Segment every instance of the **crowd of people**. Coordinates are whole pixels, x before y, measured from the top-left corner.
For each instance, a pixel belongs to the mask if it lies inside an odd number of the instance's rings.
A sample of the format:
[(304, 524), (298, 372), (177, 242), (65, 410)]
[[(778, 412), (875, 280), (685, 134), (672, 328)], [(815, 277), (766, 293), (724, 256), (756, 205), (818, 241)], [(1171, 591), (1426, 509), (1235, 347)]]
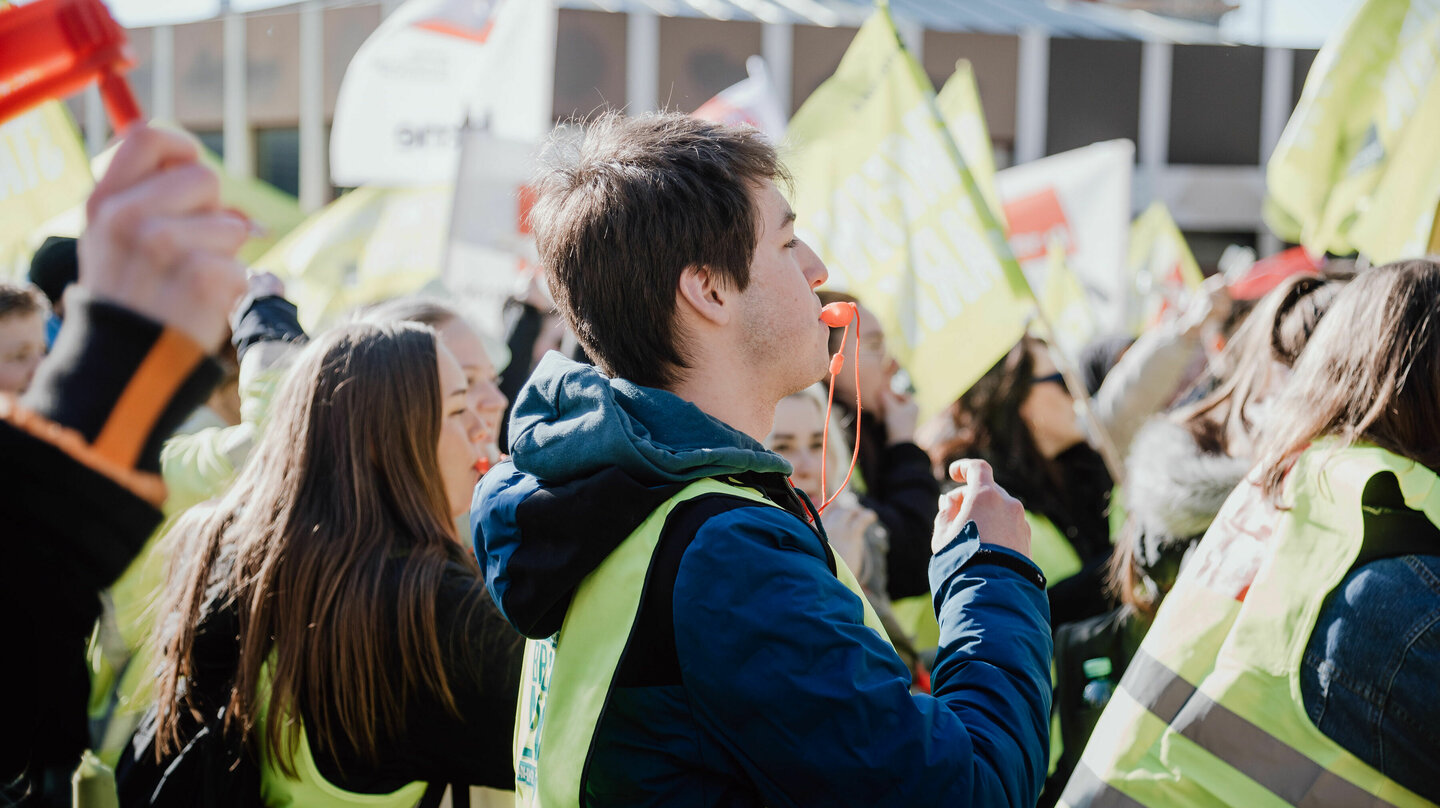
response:
[(465, 806), (486, 786), (520, 805), (1412, 806), (1439, 803), (1440, 635), (1440, 263), (1424, 257), (1361, 270), (1344, 261), (1282, 279), (1256, 299), (1236, 300), (1218, 275), (1140, 335), (1108, 335), (1071, 358), (1034, 329), (945, 410), (925, 421), (866, 301), (827, 288), (826, 266), (796, 234), (778, 153), (757, 131), (662, 113), (602, 117), (548, 153), (531, 216), (545, 277), (508, 311), (509, 360), (498, 369), (466, 316), (432, 298), (396, 298), (307, 335), (278, 278), (251, 274), (235, 258), (249, 223), (220, 204), (216, 179), (185, 136), (140, 125), (129, 130), (89, 202), (86, 233), (37, 253), (32, 285), (0, 284), (0, 435), (11, 518), (0, 598), (11, 643), (0, 746), (0, 805)]

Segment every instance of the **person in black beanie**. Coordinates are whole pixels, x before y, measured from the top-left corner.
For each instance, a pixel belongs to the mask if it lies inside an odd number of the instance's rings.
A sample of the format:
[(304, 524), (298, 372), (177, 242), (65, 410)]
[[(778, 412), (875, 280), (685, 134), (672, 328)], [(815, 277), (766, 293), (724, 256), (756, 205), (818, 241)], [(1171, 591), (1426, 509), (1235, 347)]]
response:
[(69, 237), (49, 236), (33, 256), (28, 274), (28, 280), (43, 292), (50, 302), (50, 312), (47, 319), (47, 347), (52, 346), (58, 334), (64, 314), (63, 299), (64, 291), (78, 279), (77, 239)]

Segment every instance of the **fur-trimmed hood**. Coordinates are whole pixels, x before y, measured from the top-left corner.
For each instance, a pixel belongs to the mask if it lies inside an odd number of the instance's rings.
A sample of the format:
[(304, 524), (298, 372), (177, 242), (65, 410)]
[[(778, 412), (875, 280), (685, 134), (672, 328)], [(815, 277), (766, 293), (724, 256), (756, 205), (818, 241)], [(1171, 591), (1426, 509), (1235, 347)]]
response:
[(1203, 452), (1186, 428), (1162, 416), (1150, 419), (1141, 429), (1133, 441), (1127, 463), (1126, 506), (1143, 539), (1141, 552), (1149, 556), (1161, 546), (1187, 542), (1205, 532), (1232, 490), (1240, 483), (1250, 466), (1250, 460)]

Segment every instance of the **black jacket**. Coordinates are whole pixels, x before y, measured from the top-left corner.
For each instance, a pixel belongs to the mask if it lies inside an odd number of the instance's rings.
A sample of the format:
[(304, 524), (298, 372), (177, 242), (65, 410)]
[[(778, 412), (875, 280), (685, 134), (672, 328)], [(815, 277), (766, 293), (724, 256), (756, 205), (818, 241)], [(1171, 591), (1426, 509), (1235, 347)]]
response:
[(72, 294), (64, 327), (29, 391), (19, 402), (0, 397), (0, 489), (7, 494), (0, 565), (0, 616), (7, 641), (7, 664), (1, 666), (0, 747), (0, 793), (6, 798), (48, 804), (37, 788), (42, 779), (53, 781), (68, 806), (68, 776), (88, 744), (86, 643), (100, 610), (98, 592), (120, 576), (160, 521), (164, 489), (158, 474), (160, 444), (193, 408), (205, 400), (220, 374), (219, 367), (191, 340), (124, 309)]

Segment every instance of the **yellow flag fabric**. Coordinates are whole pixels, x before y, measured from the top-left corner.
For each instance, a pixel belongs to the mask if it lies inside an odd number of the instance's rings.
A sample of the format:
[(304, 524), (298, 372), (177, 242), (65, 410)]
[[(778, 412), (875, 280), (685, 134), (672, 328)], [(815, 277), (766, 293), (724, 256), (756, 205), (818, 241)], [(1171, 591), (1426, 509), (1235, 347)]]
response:
[(1072, 363), (1077, 362), (1085, 345), (1096, 336), (1098, 326), (1083, 285), (1066, 261), (1066, 247), (1058, 239), (1048, 244), (1047, 253), (1048, 266), (1043, 286), (1038, 295), (1038, 304), (1052, 330), (1050, 342), (1064, 351)]
[(256, 270), (273, 272), (286, 282), (287, 297), (296, 304), (302, 325), (309, 331), (325, 326), (358, 306), (416, 292), (440, 277), (453, 193), (453, 187), (447, 184), (420, 188), (385, 188), (363, 187), (350, 192), (319, 211), (286, 236), (254, 264)]
[(1299, 241), (1314, 252), (1346, 253), (1358, 250), (1379, 263), (1424, 252), (1440, 197), (1440, 149), (1435, 148), (1436, 126), (1440, 124), (1440, 4), (1430, 0), (1366, 0), (1317, 56), (1298, 105), (1267, 166), (1267, 185), (1270, 196), (1266, 222), (1283, 238)]
[[(239, 260), (248, 264), (256, 260), (305, 219), (305, 215), (294, 197), (257, 178), (233, 176), (225, 171), (220, 157), (201, 147), (199, 161), (216, 172), (220, 180), (221, 204), (242, 211), (259, 226), (259, 233), (249, 238), (238, 253)], [(30, 226), (23, 240), (24, 248), (19, 257), (21, 263), (28, 262), (30, 254), (49, 236), (78, 237), (85, 227), (85, 201), (94, 183), (87, 182), (81, 192), (75, 194), (66, 208)], [(103, 176), (119, 144), (111, 146), (88, 162), (85, 177)], [(152, 125), (183, 131), (177, 125), (152, 122)], [(0, 219), (0, 229), (4, 229), (7, 223)]]
[[(306, 216), (294, 197), (258, 178), (236, 176), (226, 172), (221, 158), (202, 146), (200, 150), (200, 162), (215, 172), (220, 180), (220, 193), (222, 205), (240, 210), (259, 226), (259, 233), (247, 240), (238, 253), (238, 259), (247, 264), (252, 263), (268, 251), (284, 236), (305, 220)], [(103, 176), (119, 144), (110, 147), (95, 157), (91, 164), (94, 176)], [(174, 123), (153, 121), (152, 126), (184, 132), (183, 128)], [(77, 227), (83, 227), (83, 205), (77, 219)]]
[(1157, 201), (1152, 204), (1132, 223), (1128, 259), (1128, 273), (1134, 284), (1136, 297), (1141, 303), (1131, 324), (1131, 330), (1138, 335), (1166, 308), (1178, 306), (1188, 294), (1199, 288), (1204, 279), (1203, 272), (1165, 204)]
[(996, 172), (993, 149), (972, 65), (969, 60), (961, 59), (956, 62), (956, 70), (943, 86), (936, 98), (937, 107), (982, 195), (1002, 227), (1006, 226), (1002, 203), (996, 187)]
[(21, 276), (28, 267), (29, 257), (49, 233), (35, 233), (41, 226), (58, 215), (84, 202), (93, 187), (89, 161), (75, 125), (64, 105), (59, 102), (49, 102), (0, 125), (0, 275)]
[[(1349, 239), (1356, 249), (1377, 264), (1413, 257), (1432, 251), (1433, 213), (1440, 201), (1440, 61), (1432, 66), (1432, 77), (1423, 99), (1408, 123), (1397, 134), (1388, 151), (1387, 162), (1364, 207), (1350, 230)], [(1440, 51), (1440, 16), (1429, 27), (1436, 51)]]
[(252, 264), (276, 245), (282, 238), (306, 220), (306, 215), (295, 197), (259, 179), (233, 176), (225, 172), (220, 158), (207, 150), (201, 149), (201, 161), (215, 171), (220, 177), (221, 204), (241, 210), (259, 226), (259, 233), (247, 240), (238, 254), (240, 262)]
[(795, 207), (800, 235), (821, 255), (831, 274), (830, 287), (855, 293), (880, 320), (892, 352), (910, 370), (923, 420), (951, 403), (1011, 348), (1022, 335), (1035, 301), (1006, 243), (1004, 232), (989, 209), (940, 116), (928, 78), (903, 45), (884, 4), (858, 31), (834, 75), (815, 91), (791, 121), (786, 162), (795, 178)]

